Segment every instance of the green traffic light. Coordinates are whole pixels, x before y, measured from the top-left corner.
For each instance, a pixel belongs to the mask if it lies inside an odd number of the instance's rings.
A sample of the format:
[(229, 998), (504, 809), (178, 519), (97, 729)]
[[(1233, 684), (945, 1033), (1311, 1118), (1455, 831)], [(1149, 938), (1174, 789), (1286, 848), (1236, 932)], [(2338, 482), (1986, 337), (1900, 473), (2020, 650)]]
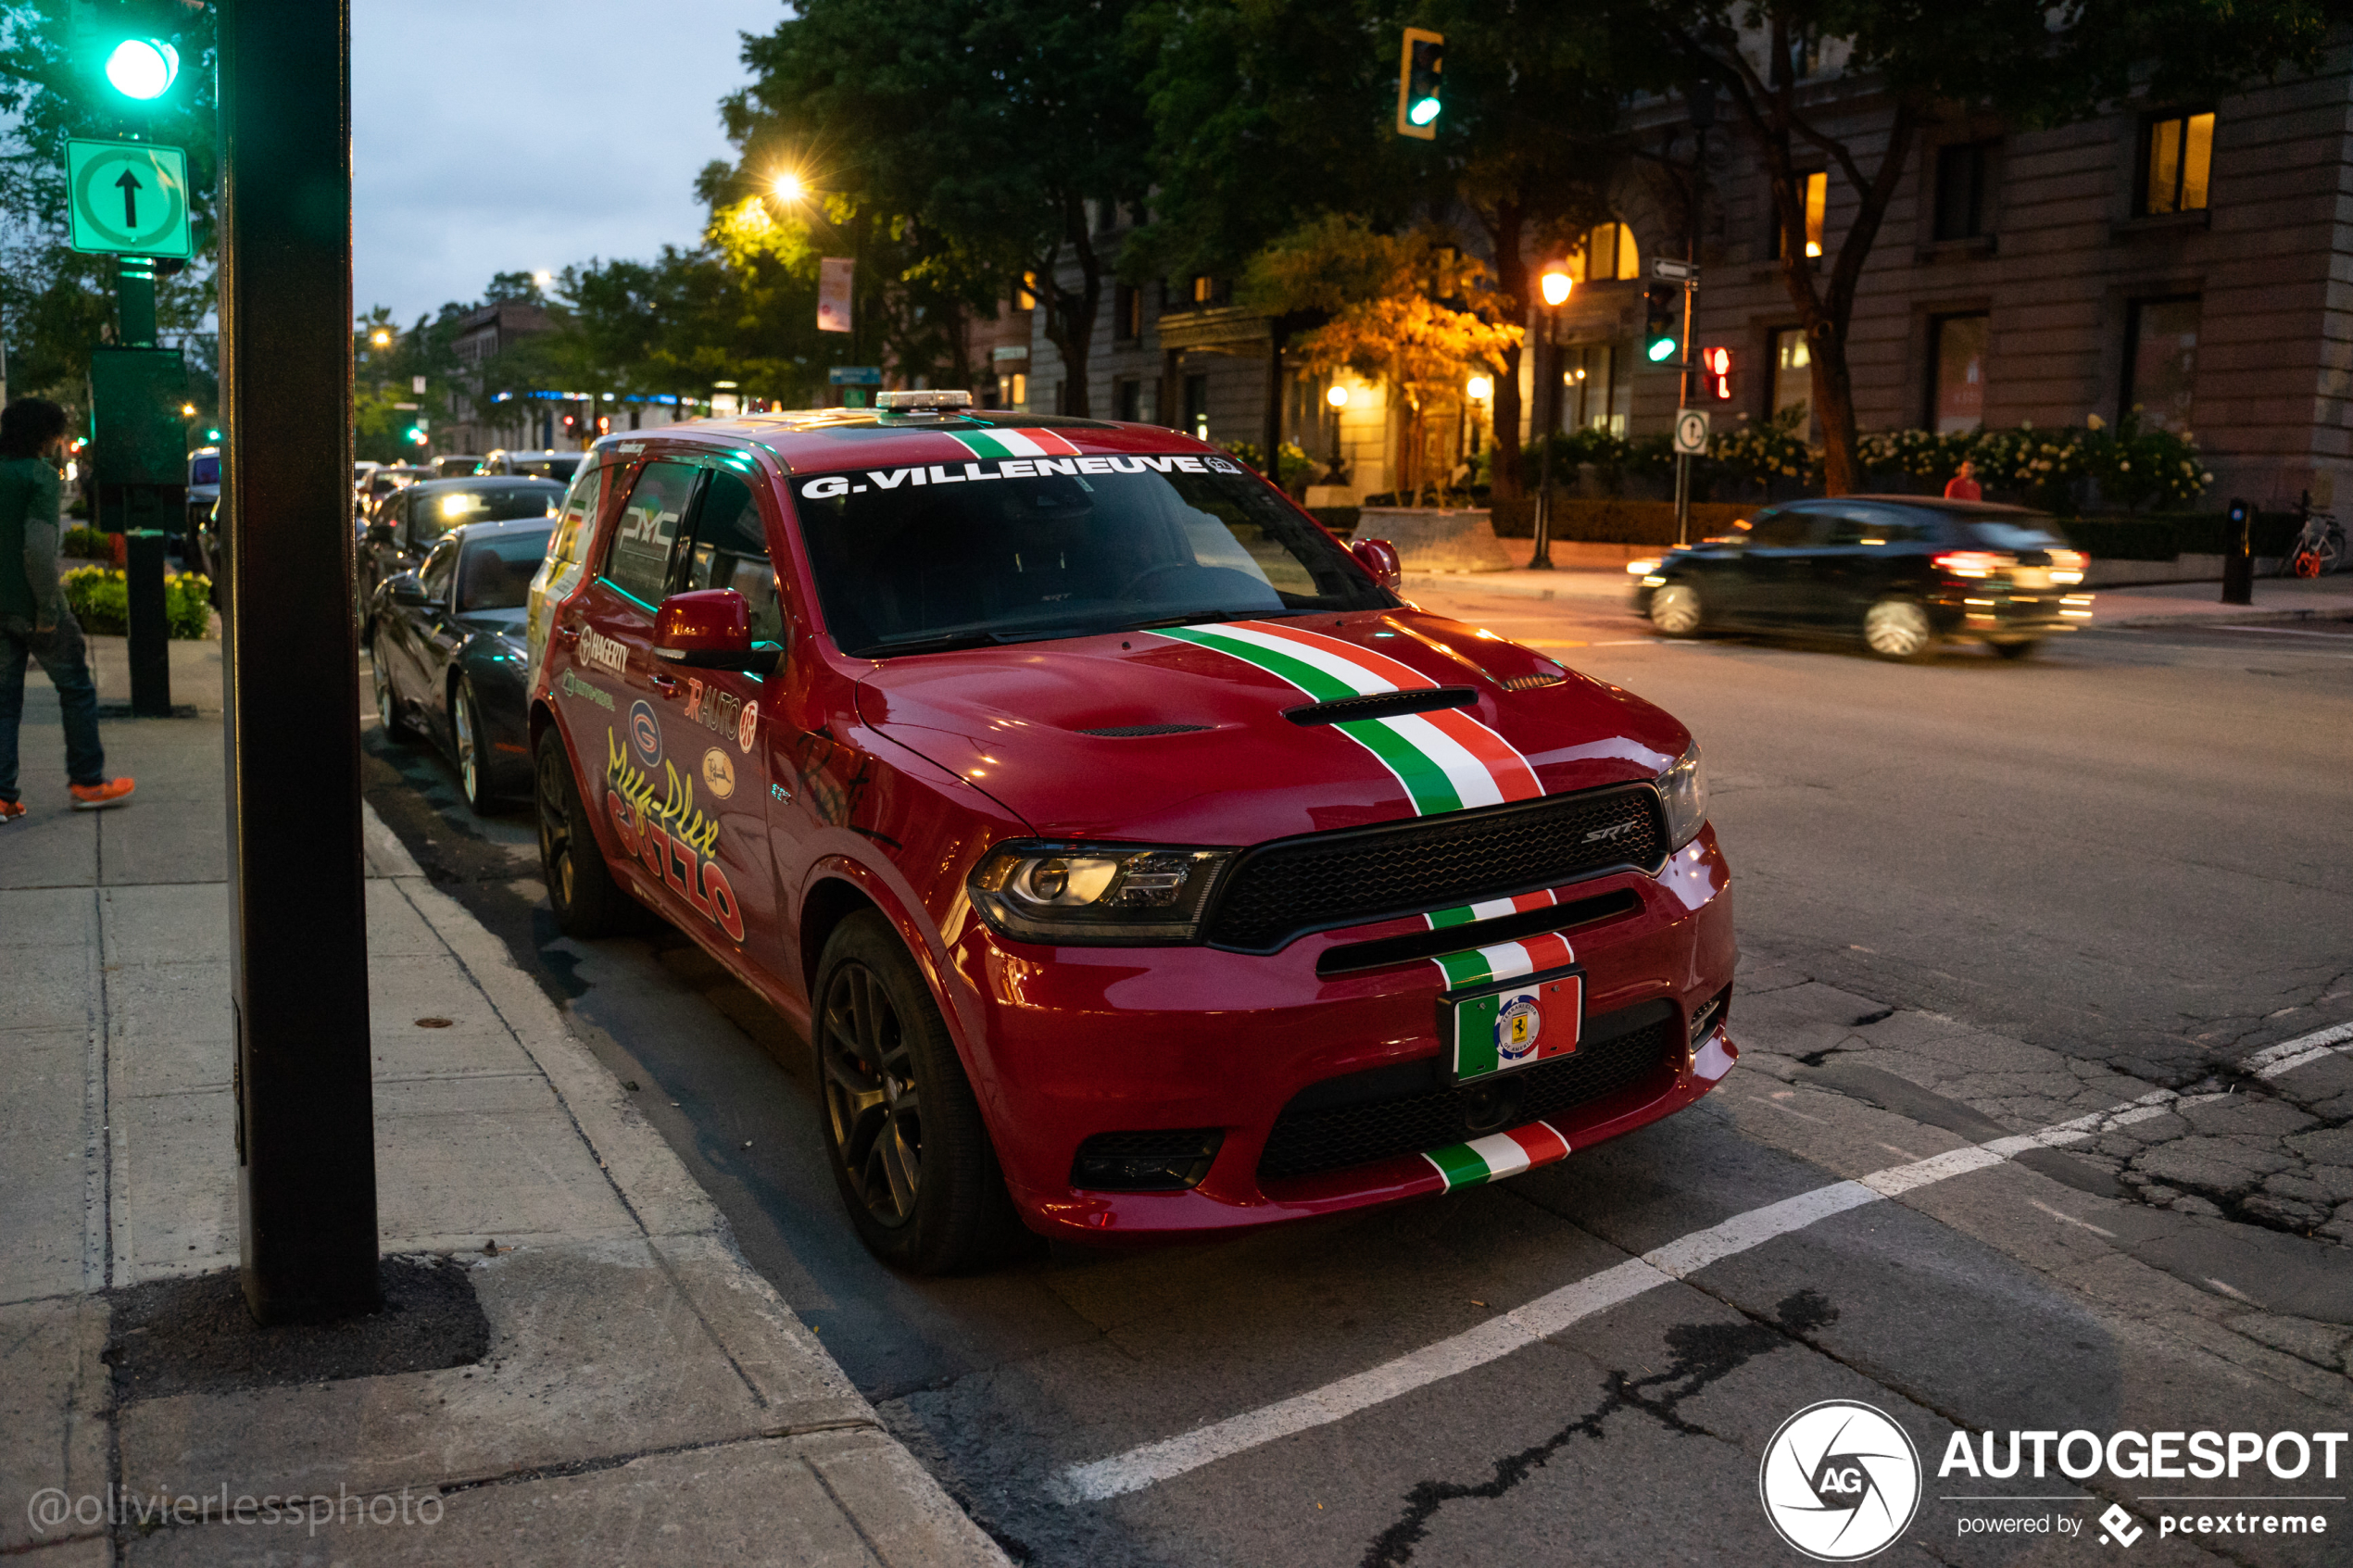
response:
[(1675, 354), (1677, 347), (1676, 340), (1671, 337), (1662, 337), (1652, 342), (1648, 346), (1647, 357), (1654, 363), (1664, 362)]
[(216, 443), (221, 439), (221, 433), (218, 428), (207, 430), (207, 441)]
[(1438, 118), (1441, 107), (1439, 99), (1434, 95), (1421, 98), (1411, 107), (1408, 117), (1412, 123), (1418, 126), (1425, 126), (1431, 123)]
[(175, 82), (180, 63), (175, 46), (157, 39), (133, 38), (119, 43), (107, 58), (104, 69), (109, 84), (129, 98), (145, 101), (161, 96)]

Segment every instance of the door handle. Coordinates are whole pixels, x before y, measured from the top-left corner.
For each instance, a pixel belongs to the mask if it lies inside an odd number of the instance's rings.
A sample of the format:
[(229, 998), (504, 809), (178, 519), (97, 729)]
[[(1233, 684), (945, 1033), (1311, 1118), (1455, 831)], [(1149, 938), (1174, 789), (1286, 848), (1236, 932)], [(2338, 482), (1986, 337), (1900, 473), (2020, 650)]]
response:
[(649, 683), (655, 690), (666, 696), (674, 692), (680, 683), (676, 678), (661, 674), (655, 674), (649, 677)]
[(568, 643), (576, 640), (580, 634), (579, 626), (558, 623), (553, 629), (553, 635)]

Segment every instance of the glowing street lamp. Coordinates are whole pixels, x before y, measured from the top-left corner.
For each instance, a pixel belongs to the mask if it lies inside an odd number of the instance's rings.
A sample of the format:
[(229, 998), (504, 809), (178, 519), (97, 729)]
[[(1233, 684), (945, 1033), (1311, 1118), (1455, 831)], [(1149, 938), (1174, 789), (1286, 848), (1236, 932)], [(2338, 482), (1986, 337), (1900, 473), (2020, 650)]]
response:
[(1473, 376), (1467, 380), (1466, 391), (1467, 398), (1473, 403), (1485, 403), (1491, 399), (1493, 393), (1493, 384), (1491, 379), (1486, 376)]
[(1567, 301), (1572, 292), (1573, 281), (1565, 270), (1555, 267), (1547, 270), (1541, 278), (1541, 291), (1545, 304), (1549, 307), (1557, 307)]
[[(1537, 501), (1531, 569), (1552, 570), (1549, 527), (1554, 436), (1560, 424), (1560, 377), (1546, 377), (1548, 424), (1541, 451), (1539, 495)], [(1574, 282), (1563, 266), (1556, 264), (1547, 267), (1541, 276), (1540, 290), (1545, 306), (1544, 340), (1548, 348), (1556, 342), (1559, 307), (1569, 298)]]
[(1346, 386), (1335, 384), (1327, 391), (1326, 401), (1335, 410), (1344, 408), (1350, 400), (1350, 392)]
[(773, 194), (785, 203), (798, 203), (807, 194), (805, 182), (799, 172), (787, 169), (780, 172), (772, 179), (770, 187)]
[(380, 349), (389, 347), (393, 340), (390, 330), (379, 327), (371, 333), (370, 340), (372, 346)]

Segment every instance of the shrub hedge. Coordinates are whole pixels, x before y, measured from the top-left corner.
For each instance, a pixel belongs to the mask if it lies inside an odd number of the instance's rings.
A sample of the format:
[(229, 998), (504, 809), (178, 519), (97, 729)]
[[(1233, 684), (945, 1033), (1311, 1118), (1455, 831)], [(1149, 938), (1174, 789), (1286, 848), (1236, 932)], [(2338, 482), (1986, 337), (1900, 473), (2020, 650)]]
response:
[[(92, 565), (69, 571), (60, 578), (69, 602), (84, 633), (95, 635), (124, 635), (128, 630), (128, 590), (125, 571)], [(211, 580), (198, 573), (170, 573), (165, 578), (165, 611), (169, 637), (182, 640), (201, 640), (209, 634)]]

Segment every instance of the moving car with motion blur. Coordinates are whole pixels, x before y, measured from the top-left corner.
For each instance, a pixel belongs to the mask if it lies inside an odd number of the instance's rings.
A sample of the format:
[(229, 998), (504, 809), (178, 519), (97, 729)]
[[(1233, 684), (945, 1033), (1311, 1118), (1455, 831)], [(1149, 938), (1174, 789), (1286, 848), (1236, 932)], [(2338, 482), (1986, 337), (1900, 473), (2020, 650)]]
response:
[(573, 494), (597, 487), (577, 577), (548, 599), (530, 714), (543, 863), (559, 925), (577, 936), (624, 928), (643, 904), (679, 927), (812, 1041), (824, 1150), (861, 1238), (891, 1264), (929, 1273), (982, 1261), (1022, 1228), (1073, 1240), (1201, 1236), (1506, 1178), (1692, 1105), (1732, 1064), (1726, 1027), (1735, 952), (1727, 865), (1709, 826), (1699, 748), (1673, 716), (1522, 646), (1401, 601), (1394, 549), (1373, 539), (1347, 546), (1219, 449), (1156, 426), (974, 410), (964, 393), (885, 393), (880, 408), (741, 416), (600, 439)]
[(420, 481), (384, 498), (371, 514), (360, 541), (358, 564), (359, 601), (367, 604), (382, 583), (403, 572), (418, 571), (434, 545), (452, 529), (468, 522), (548, 518), (561, 499), (564, 486), (542, 480), (474, 478)]
[(450, 529), (434, 543), (418, 571), (391, 576), (377, 588), (371, 606), (367, 637), (378, 721), (385, 736), (396, 744), (425, 738), (441, 747), (456, 766), (466, 800), (477, 814), (492, 809), (500, 800), (529, 796), (531, 769), (526, 716), (526, 673), (522, 624), (528, 586), (545, 553), (553, 527), (543, 516), (520, 521), (471, 522)]
[(2024, 658), (2045, 637), (2070, 632), (2091, 618), (2091, 596), (2080, 592), (2086, 558), (2065, 545), (2047, 516), (2013, 506), (1905, 496), (1851, 495), (1802, 500), (1768, 508), (1738, 524), (1732, 535), (1703, 541), (1627, 567), (1638, 578), (1631, 607), (1664, 634), (1680, 638), (1719, 630), (1861, 640), (1871, 652), (1894, 660), (1930, 660), (1948, 640), (1978, 640), (2004, 658)]

